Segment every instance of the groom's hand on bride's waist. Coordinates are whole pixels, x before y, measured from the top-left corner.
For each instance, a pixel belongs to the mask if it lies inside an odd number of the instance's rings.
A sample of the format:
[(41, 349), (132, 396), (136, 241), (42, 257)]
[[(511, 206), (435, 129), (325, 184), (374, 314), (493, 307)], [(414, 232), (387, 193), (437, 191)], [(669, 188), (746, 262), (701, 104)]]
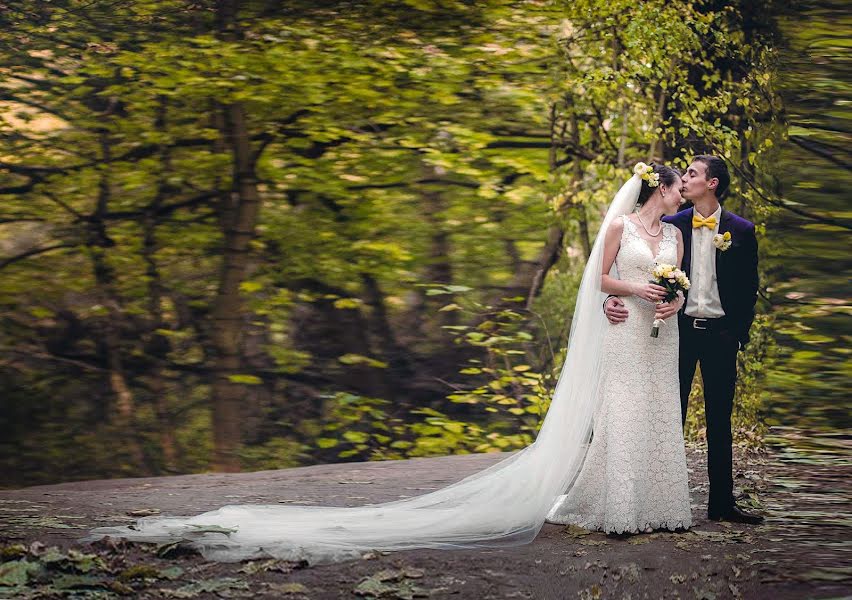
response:
[(611, 324), (615, 324), (623, 322), (628, 318), (628, 311), (623, 301), (618, 296), (609, 296), (604, 303), (604, 313)]

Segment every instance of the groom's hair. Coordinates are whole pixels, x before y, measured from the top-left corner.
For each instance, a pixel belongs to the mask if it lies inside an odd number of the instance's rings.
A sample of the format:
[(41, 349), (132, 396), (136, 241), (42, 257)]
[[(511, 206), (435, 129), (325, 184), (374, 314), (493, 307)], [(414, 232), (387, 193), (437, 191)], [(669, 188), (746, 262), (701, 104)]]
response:
[(727, 165), (724, 160), (716, 156), (710, 155), (698, 155), (693, 158), (693, 161), (699, 161), (704, 163), (706, 167), (706, 178), (709, 180), (713, 178), (718, 179), (718, 184), (715, 190), (715, 195), (720, 202), (726, 196), (730, 183), (730, 175)]

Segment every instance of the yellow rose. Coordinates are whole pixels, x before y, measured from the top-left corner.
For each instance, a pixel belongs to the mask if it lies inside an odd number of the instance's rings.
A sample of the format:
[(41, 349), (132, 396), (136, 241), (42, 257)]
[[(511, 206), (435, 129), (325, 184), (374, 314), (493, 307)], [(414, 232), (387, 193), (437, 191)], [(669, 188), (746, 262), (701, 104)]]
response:
[(725, 232), (723, 236), (723, 238), (726, 242), (727, 241), (731, 239), (731, 235), (730, 232)]

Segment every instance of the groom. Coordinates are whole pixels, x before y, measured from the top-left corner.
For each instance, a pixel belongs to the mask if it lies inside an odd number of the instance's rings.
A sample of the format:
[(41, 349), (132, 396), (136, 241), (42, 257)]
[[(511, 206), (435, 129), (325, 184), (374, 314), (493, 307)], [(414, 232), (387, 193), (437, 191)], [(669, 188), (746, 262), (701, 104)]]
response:
[[(736, 504), (733, 496), (731, 419), (736, 381), (737, 354), (748, 342), (758, 290), (757, 245), (754, 224), (722, 208), (721, 204), (731, 180), (726, 163), (717, 156), (701, 155), (695, 157), (682, 178), (682, 196), (694, 206), (664, 219), (681, 229), (684, 246), (682, 265), (691, 282), (682, 310), (675, 304), (661, 304), (656, 317), (665, 319), (677, 313), (680, 334), (679, 357), (680, 392), (683, 424), (686, 418), (688, 400), (697, 363), (701, 365), (707, 426), (709, 491), (708, 519), (757, 524), (764, 518), (743, 511)], [(612, 324), (628, 319), (628, 311), (619, 297), (609, 297), (605, 303), (605, 313)]]

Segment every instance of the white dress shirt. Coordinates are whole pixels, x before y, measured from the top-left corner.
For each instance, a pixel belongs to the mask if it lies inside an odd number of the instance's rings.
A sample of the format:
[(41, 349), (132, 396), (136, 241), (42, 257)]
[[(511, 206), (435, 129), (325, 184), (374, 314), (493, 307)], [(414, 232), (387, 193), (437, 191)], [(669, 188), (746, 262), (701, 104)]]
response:
[[(685, 314), (697, 318), (717, 318), (725, 316), (718, 290), (716, 270), (716, 248), (713, 242), (713, 237), (719, 232), (719, 222), (722, 209), (720, 205), (712, 215), (716, 218), (716, 225), (712, 230), (705, 227), (700, 227), (692, 230), (690, 281), (691, 285), (688, 293)], [(696, 215), (705, 218), (697, 210), (693, 209)]]

